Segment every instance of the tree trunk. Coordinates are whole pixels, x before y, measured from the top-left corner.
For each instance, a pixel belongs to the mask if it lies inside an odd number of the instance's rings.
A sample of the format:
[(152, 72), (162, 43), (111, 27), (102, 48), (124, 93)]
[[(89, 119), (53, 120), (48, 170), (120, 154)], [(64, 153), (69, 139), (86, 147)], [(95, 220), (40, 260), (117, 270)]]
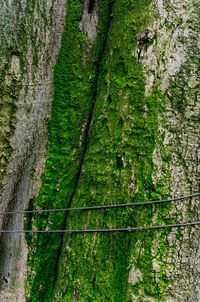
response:
[[(0, 145), (0, 164), (1, 198), (0, 207), (1, 211), (21, 210), (26, 208), (31, 197), (38, 191), (44, 158), (45, 145), (47, 138), (47, 125), (50, 115), (52, 92), (53, 70), (60, 47), (65, 15), (65, 0), (52, 1), (0, 0), (0, 82), (0, 118), (1, 122)], [(26, 265), (27, 249), (23, 234), (5, 234), (1, 236), (0, 278), (1, 282), (0, 301), (25, 301), (24, 292), (24, 281), (26, 277)], [(23, 229), (23, 215), (3, 216), (1, 215), (0, 220), (1, 229)]]
[[(199, 57), (200, 45), (198, 41), (200, 8), (198, 0), (84, 0), (68, 0), (65, 19), (65, 1), (36, 1), (31, 5), (28, 1), (10, 2), (2, 0), (1, 14), (4, 18), (2, 23), (1, 78), (1, 100), (2, 132), (0, 137), (2, 146), (2, 210), (22, 209), (29, 204), (29, 209), (41, 209), (75, 207), (147, 201), (183, 196), (200, 191), (198, 163), (199, 149)], [(199, 302), (200, 298), (199, 284), (200, 276), (199, 239), (200, 235), (199, 226), (127, 232), (71, 234), (30, 234), (26, 236), (28, 251), (22, 235), (8, 235), (1, 238), (1, 257), (0, 266), (2, 285), (2, 301), (9, 301), (10, 294), (13, 301), (99, 301)], [(25, 229), (101, 229), (181, 223), (199, 220), (199, 197), (163, 204), (89, 211), (34, 214), (26, 218)], [(18, 216), (2, 221), (2, 228), (23, 228), (23, 218)], [(52, 111), (47, 135), (47, 124), (51, 107), (52, 86), (54, 87)]]

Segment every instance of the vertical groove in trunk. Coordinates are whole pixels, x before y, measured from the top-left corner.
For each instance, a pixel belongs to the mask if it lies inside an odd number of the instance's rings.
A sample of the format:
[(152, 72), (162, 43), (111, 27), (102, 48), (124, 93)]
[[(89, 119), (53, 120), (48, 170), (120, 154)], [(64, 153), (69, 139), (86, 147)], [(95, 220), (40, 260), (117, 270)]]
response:
[[(200, 12), (199, 1), (181, 0), (176, 1), (148, 0), (68, 0), (65, 20), (65, 1), (16, 1), (1, 0), (0, 13), (1, 44), (0, 55), (0, 119), (1, 123), (0, 152), (1, 210), (15, 209), (20, 210), (27, 206), (37, 209), (76, 207), (161, 199), (189, 194), (200, 190), (198, 164), (199, 140), (199, 48), (197, 37), (200, 31), (199, 18)], [(110, 301), (199, 302), (199, 228), (189, 227), (169, 230), (150, 230), (145, 232), (100, 234), (27, 234), (26, 239), (29, 247), (26, 289), (26, 301), (32, 302), (67, 301)], [(152, 205), (141, 208), (123, 208), (76, 212), (35, 214), (25, 219), (25, 227), (43, 229), (117, 228), (147, 225), (171, 224), (177, 222), (199, 220), (198, 198), (177, 203)], [(27, 250), (23, 236), (10, 234), (1, 237), (0, 280), (1, 284), (0, 301), (25, 301), (24, 286)], [(23, 220), (17, 216), (6, 221), (0, 220), (1, 228), (23, 228)], [(52, 112), (47, 135), (47, 123), (51, 112), (52, 82), (54, 82), (54, 90)], [(60, 47), (63, 28), (62, 46)], [(47, 84), (39, 86), (38, 82)]]

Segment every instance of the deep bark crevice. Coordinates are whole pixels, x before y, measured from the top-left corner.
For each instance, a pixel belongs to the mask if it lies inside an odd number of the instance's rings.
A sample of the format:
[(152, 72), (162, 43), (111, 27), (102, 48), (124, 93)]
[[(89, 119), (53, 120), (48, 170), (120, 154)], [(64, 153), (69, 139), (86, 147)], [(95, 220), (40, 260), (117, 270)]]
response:
[[(82, 168), (84, 161), (86, 153), (89, 140), (89, 134), (91, 127), (91, 123), (95, 106), (96, 102), (97, 92), (98, 80), (100, 72), (100, 68), (102, 59), (107, 41), (107, 39), (112, 19), (110, 15), (112, 11), (113, 6), (113, 2), (112, 4), (109, 13), (109, 21), (107, 34), (101, 50), (99, 54), (98, 59), (95, 63), (96, 74), (94, 88), (92, 107), (89, 114), (88, 118), (84, 137), (83, 148), (83, 156), (81, 161), (79, 165), (77, 176), (73, 192), (71, 196), (69, 201), (68, 206), (70, 209), (75, 194), (76, 192), (79, 180), (82, 170)], [(52, 290), (52, 294), (57, 280), (58, 272), (59, 260), (62, 252), (64, 239), (64, 234), (65, 233), (61, 234), (61, 238), (60, 245), (58, 250), (56, 264), (54, 280)], [(65, 215), (64, 220), (63, 229), (66, 229), (67, 224), (67, 220), (69, 213), (70, 212), (66, 212)], [(95, 4), (95, 0), (91, 0), (90, 3), (92, 10)]]
[(95, 4), (95, 0), (89, 0), (88, 11), (89, 14), (92, 14)]

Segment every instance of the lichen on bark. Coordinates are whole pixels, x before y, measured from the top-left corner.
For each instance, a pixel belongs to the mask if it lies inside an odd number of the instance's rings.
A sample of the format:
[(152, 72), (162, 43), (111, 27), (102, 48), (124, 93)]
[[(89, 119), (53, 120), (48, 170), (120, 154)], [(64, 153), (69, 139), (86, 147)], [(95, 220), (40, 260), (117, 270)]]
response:
[[(53, 69), (59, 50), (65, 12), (65, 1), (30, 1), (0, 0), (0, 42), (1, 46), (0, 53), (0, 121), (1, 125), (0, 144), (0, 180), (1, 184), (0, 191), (0, 206), (2, 211), (11, 210), (21, 210), (27, 207), (30, 197), (36, 193), (42, 168), (40, 165), (43, 161), (46, 140), (47, 124), (50, 115), (52, 92), (52, 79)], [(4, 234), (1, 238), (0, 277), (1, 290), (0, 291), (0, 301), (24, 301), (24, 280), (26, 276), (26, 261), (27, 249), (23, 234)], [(23, 215), (4, 217), (1, 215), (0, 226), (5, 229), (23, 229)]]

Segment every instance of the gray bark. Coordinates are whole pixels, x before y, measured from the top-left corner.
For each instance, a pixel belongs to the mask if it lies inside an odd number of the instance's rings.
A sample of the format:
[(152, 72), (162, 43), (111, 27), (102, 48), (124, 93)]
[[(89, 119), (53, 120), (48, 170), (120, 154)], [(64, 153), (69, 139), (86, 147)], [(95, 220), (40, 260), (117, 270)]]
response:
[[(1, 118), (0, 152), (1, 162), (1, 195), (0, 210), (21, 210), (27, 207), (29, 199), (37, 193), (44, 159), (44, 154), (47, 135), (47, 124), (50, 116), (52, 96), (53, 69), (61, 43), (61, 39), (64, 23), (66, 0), (32, 1), (0, 0), (0, 73), (1, 87), (0, 96), (1, 110), (0, 114)], [(0, 256), (0, 278), (1, 282), (0, 301), (24, 301), (24, 282), (26, 275), (26, 265), (27, 249), (23, 235), (15, 234), (6, 234), (1, 237)], [(23, 216), (18, 215), (10, 217), (0, 217), (1, 228), (14, 229), (23, 229)]]

